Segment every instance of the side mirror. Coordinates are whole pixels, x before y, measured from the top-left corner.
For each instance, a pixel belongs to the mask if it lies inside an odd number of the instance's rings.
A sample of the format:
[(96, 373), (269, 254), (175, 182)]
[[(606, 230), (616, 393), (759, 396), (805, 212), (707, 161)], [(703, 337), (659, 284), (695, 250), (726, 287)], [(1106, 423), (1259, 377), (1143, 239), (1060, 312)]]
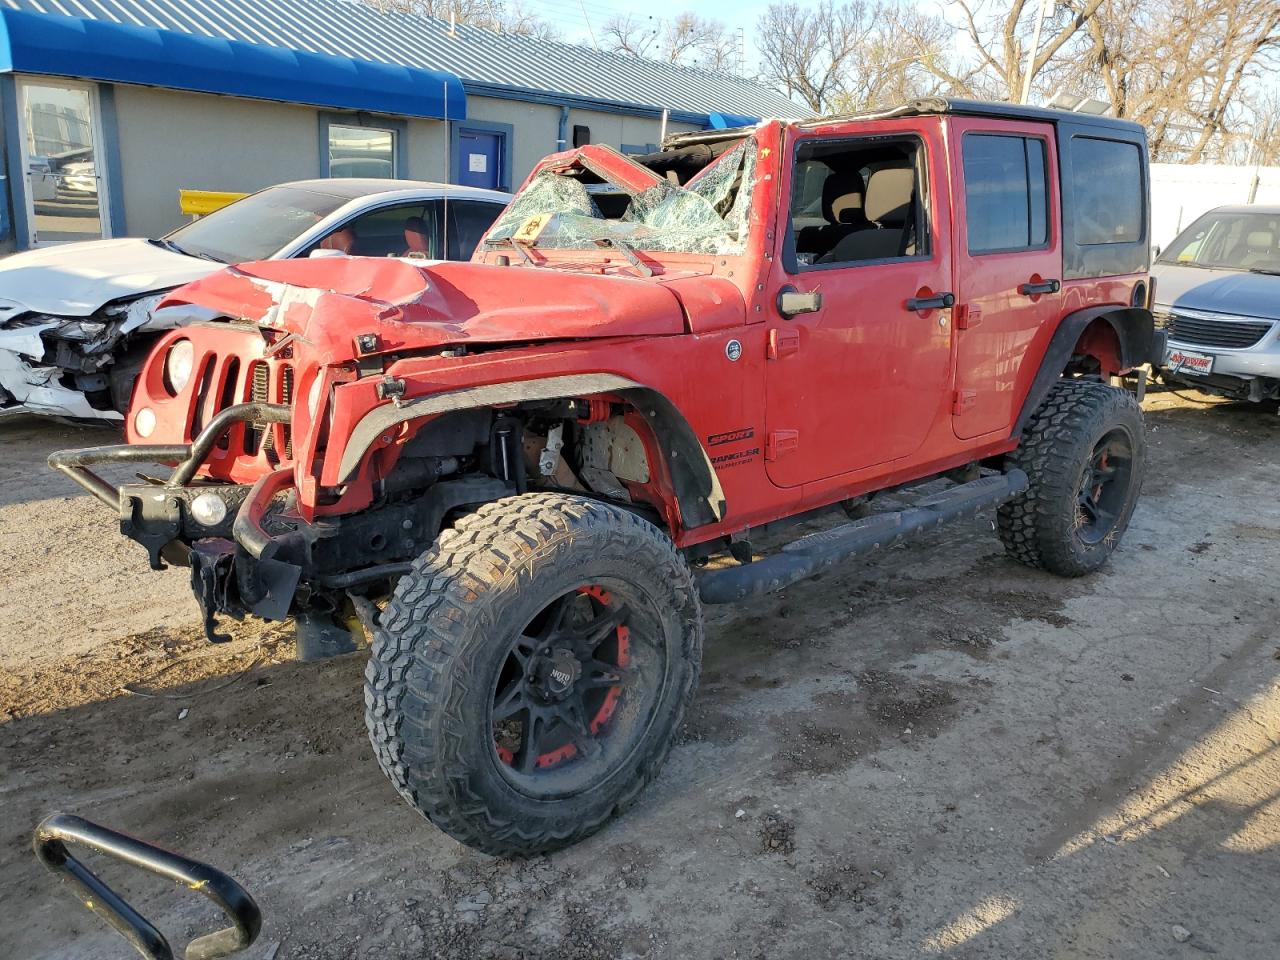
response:
[(1159, 257), (1162, 251), (1162, 247), (1159, 245), (1154, 245), (1152, 248), (1152, 258), (1155, 259)]
[(318, 259), (348, 256), (345, 252), (340, 250), (325, 248), (314, 248), (308, 255), (308, 259)]
[(777, 310), (784, 319), (791, 319), (800, 314), (816, 312), (821, 309), (822, 301), (822, 293), (814, 292), (800, 292), (789, 286), (780, 290), (777, 299)]

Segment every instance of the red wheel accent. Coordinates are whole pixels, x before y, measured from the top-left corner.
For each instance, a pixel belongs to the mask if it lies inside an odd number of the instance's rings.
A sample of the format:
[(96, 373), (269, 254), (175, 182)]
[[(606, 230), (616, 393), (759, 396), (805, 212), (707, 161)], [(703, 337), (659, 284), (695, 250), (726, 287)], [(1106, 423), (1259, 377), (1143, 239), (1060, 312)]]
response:
[[(613, 716), (623, 689), (618, 685), (607, 689), (603, 701), (588, 726), (592, 734), (598, 734)], [(574, 744), (568, 743), (558, 748), (540, 754), (535, 762), (537, 768), (546, 768), (565, 761), (577, 755), (577, 749)], [(617, 646), (616, 662), (619, 667), (624, 668), (630, 665), (629, 628), (621, 624), (615, 631)], [(611, 594), (600, 586), (593, 585), (579, 588), (577, 592), (591, 597), (606, 608), (612, 601)], [(509, 766), (514, 764), (515, 757), (513, 751), (494, 742), (500, 760)]]

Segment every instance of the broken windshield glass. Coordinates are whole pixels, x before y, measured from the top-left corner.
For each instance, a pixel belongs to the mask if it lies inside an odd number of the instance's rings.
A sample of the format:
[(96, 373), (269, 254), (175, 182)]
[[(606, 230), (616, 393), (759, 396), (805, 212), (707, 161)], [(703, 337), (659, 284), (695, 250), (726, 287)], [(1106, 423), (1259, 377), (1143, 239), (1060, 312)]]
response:
[(490, 233), (489, 240), (511, 239), (532, 217), (546, 221), (535, 238), (538, 247), (585, 249), (599, 247), (601, 241), (616, 241), (641, 250), (729, 255), (744, 252), (757, 153), (753, 139), (747, 138), (682, 186), (665, 179), (636, 194), (620, 185), (579, 168), (563, 171), (543, 170), (517, 195)]

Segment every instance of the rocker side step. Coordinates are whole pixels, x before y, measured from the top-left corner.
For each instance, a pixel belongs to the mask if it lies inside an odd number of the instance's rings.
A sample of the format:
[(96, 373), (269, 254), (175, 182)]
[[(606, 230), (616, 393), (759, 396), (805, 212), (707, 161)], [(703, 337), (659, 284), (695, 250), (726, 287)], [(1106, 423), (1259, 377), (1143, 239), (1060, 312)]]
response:
[(899, 541), (1004, 502), (1028, 489), (1028, 478), (1023, 471), (1014, 469), (1004, 474), (985, 477), (926, 497), (900, 511), (873, 515), (832, 529), (808, 535), (784, 546), (780, 552), (751, 563), (699, 574), (699, 590), (704, 603), (726, 603), (777, 590), (809, 577), (847, 559), (888, 547)]

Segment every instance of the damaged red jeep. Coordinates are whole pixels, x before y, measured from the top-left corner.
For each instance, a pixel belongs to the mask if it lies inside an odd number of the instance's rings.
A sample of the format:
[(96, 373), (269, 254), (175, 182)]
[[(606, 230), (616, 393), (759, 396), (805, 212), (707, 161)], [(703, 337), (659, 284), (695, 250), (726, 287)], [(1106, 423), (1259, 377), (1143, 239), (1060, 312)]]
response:
[[(1149, 310), (1147, 160), (1143, 130), (1130, 122), (997, 104), (928, 99), (879, 113), (671, 136), (657, 154), (629, 157), (595, 144), (542, 160), (469, 263), (350, 258), (241, 264), (177, 290), (166, 303), (189, 309), (188, 325), (165, 335), (139, 377), (127, 423), (128, 445), (63, 451), (50, 462), (119, 512), (122, 532), (148, 549), (152, 565), (185, 564), (211, 640), (218, 641), (218, 616), (294, 617), (304, 660), (370, 647), (365, 690), (368, 729), (381, 767), (405, 799), (454, 838), (495, 855), (531, 854), (576, 842), (629, 805), (658, 771), (699, 680), (703, 603), (735, 603), (990, 507), (1012, 558), (1068, 577), (1095, 571), (1112, 553), (1136, 506), (1146, 454), (1135, 370), (1162, 353)], [(761, 532), (843, 507), (846, 521), (762, 555), (751, 545)], [(91, 468), (116, 463), (167, 465), (151, 479), (113, 487)]]

